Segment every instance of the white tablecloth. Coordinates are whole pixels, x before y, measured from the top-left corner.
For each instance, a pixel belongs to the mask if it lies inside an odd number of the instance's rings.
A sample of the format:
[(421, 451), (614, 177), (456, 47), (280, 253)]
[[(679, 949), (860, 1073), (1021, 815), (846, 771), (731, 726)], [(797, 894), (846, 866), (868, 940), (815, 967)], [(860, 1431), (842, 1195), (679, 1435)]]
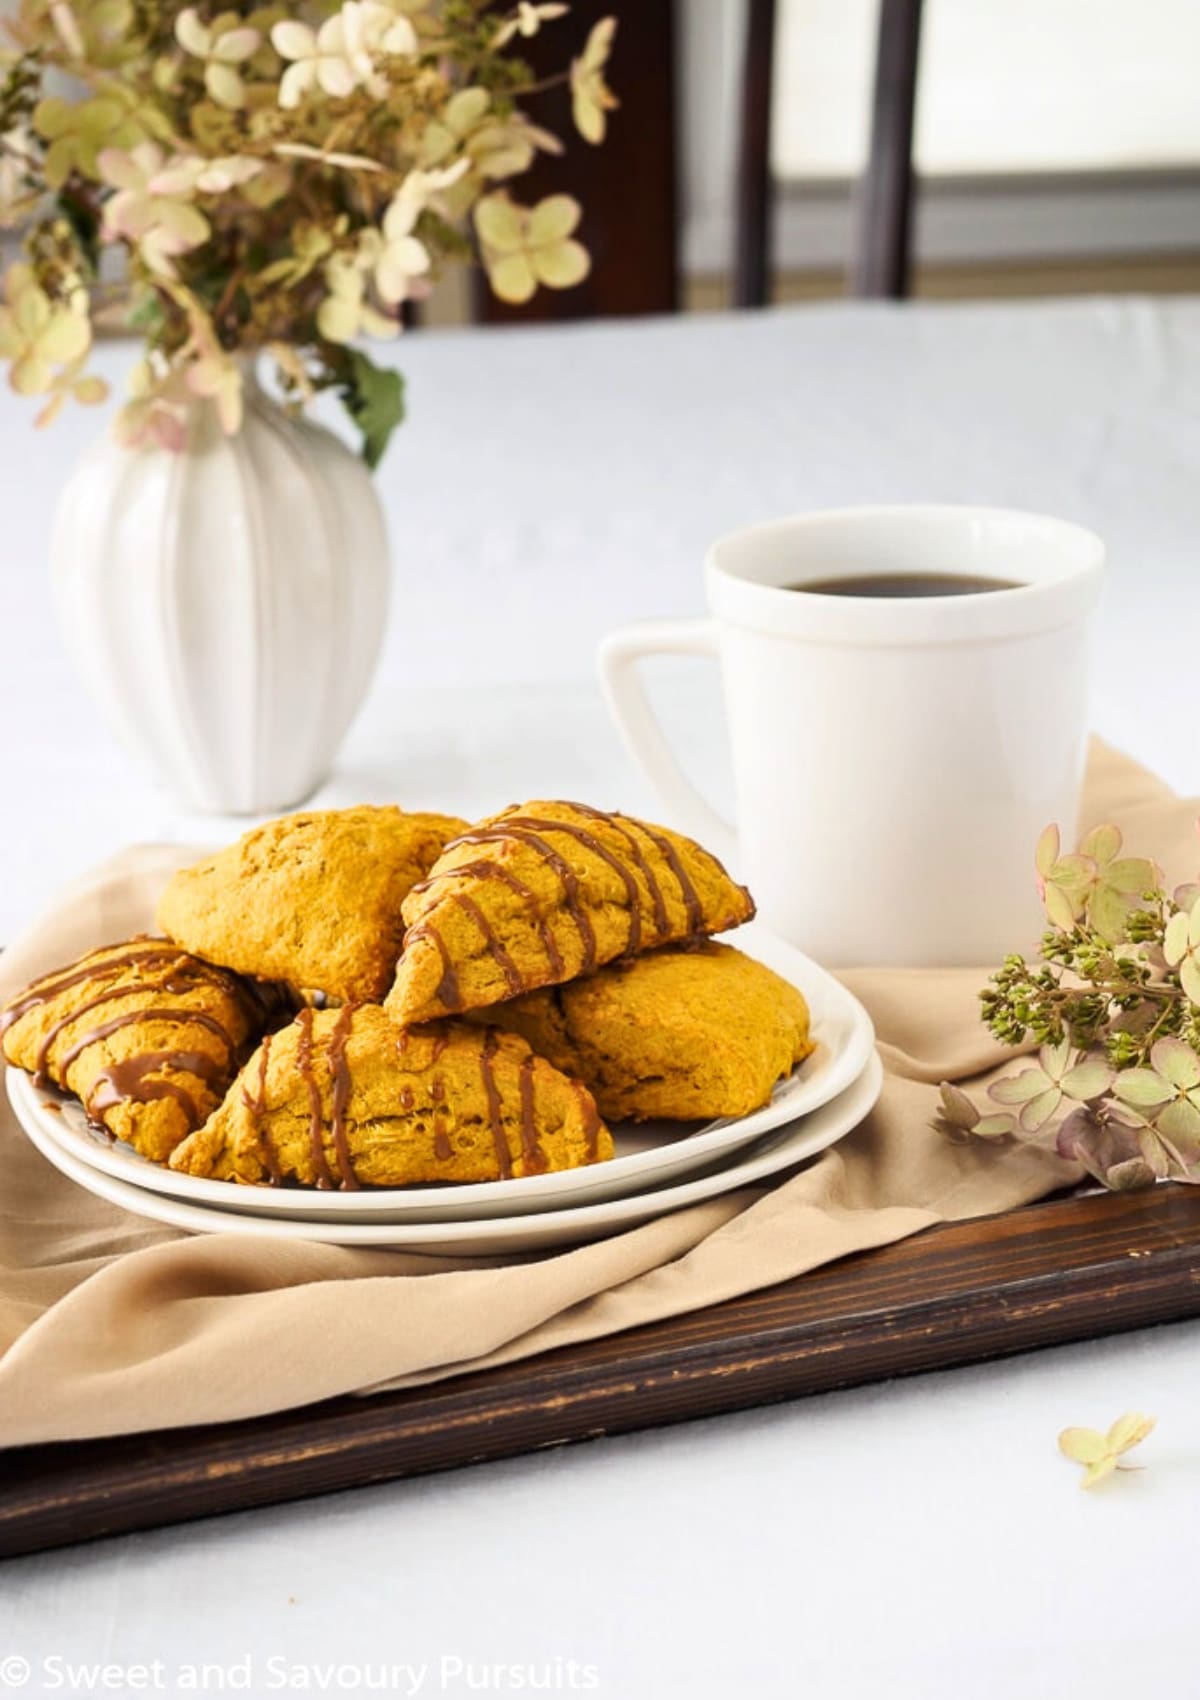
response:
[[(25, 1693), (97, 1692), (98, 1674), (43, 1661), (161, 1663), (146, 1691), (188, 1692), (190, 1663), (225, 1664), (227, 1692), (365, 1691), (384, 1665), (426, 1665), (423, 1695), (479, 1692), (482, 1666), (513, 1666), (492, 1692), (546, 1684), (639, 1700), (644, 1695), (1014, 1696), (1184, 1694), (1194, 1686), (1188, 1621), (1200, 1450), (1193, 1324), (993, 1365), (11, 1564), (0, 1575), (0, 1692), (32, 1666)], [(402, 347), (412, 413), (381, 475), (397, 558), (395, 606), (380, 675), (325, 798), (338, 802), (387, 798), (474, 814), (529, 795), (578, 794), (635, 809), (651, 805), (607, 726), (590, 675), (595, 640), (616, 622), (698, 609), (702, 549), (720, 531), (799, 508), (867, 500), (930, 499), (1018, 504), (1085, 521), (1109, 538), (1114, 569), (1100, 640), (1095, 725), (1185, 789), (1200, 790), (1196, 644), (1200, 606), (1200, 303), (1096, 302), (1007, 306), (832, 306), (758, 315), (546, 331), (416, 336)], [(0, 402), (5, 525), (0, 533), (0, 706), (6, 786), (0, 813), (0, 940), (77, 870), (133, 837), (229, 837), (231, 824), (180, 817), (111, 746), (71, 675), (53, 625), (44, 563), (51, 505), (65, 466), (97, 426), (81, 413), (35, 438), (13, 397)], [(1103, 1424), (1134, 1405), (1159, 1415), (1145, 1473), (1084, 1497), (1053, 1444), (1065, 1423)], [(685, 665), (663, 667), (656, 693), (695, 770), (720, 799), (727, 789), (715, 678)]]

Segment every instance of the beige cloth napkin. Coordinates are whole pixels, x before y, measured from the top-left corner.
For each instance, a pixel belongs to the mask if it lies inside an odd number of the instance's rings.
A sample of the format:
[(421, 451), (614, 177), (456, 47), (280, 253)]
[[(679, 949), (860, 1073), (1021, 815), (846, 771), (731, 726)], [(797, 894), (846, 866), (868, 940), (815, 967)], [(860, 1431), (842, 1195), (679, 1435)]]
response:
[[(603, 1242), (530, 1260), (471, 1262), (404, 1253), (347, 1250), (299, 1241), (184, 1235), (141, 1221), (91, 1196), (56, 1171), (27, 1141), (5, 1103), (0, 1112), (0, 1444), (12, 1445), (234, 1419), (296, 1406), (346, 1392), (439, 1379), (678, 1314), (784, 1280), (853, 1251), (894, 1241), (938, 1222), (1007, 1210), (1074, 1178), (1067, 1165), (1024, 1148), (992, 1150), (952, 1144), (929, 1129), (939, 1079), (983, 1076), (1005, 1057), (978, 1023), (976, 997), (987, 969), (965, 970), (871, 970), (845, 976), (875, 1019), (888, 1078), (879, 1107), (859, 1129), (791, 1179), (703, 1203)], [(0, 959), (0, 1002), (40, 972), (149, 920), (155, 894), (181, 852), (159, 847), (132, 850), (88, 877)], [(1115, 820), (1137, 852), (1159, 856), (1172, 881), (1195, 877), (1194, 804), (1183, 801), (1129, 760), (1097, 745), (1087, 779), (1086, 823)]]

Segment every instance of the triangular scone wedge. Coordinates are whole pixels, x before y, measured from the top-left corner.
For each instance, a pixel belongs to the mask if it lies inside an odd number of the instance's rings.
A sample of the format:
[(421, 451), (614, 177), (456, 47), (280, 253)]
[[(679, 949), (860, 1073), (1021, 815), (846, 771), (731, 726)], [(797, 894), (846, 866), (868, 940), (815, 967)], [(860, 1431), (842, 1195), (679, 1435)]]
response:
[(163, 931), (191, 951), (225, 967), (347, 1000), (378, 1001), (390, 987), (403, 933), (402, 904), (407, 893), (433, 866), (445, 842), (466, 825), (457, 818), (427, 813), (405, 813), (395, 807), (363, 807), (295, 814), (264, 824), (212, 856), (174, 875), (159, 902), (157, 920)]
[(346, 1006), (339, 1010), (303, 1010), (293, 1024), (264, 1040), (208, 1123), (175, 1151), (170, 1166), (184, 1173), (245, 1183), (294, 1182), (321, 1188), (398, 1187), (421, 1183), (484, 1182), (573, 1168), (612, 1157), (612, 1141), (586, 1088), (562, 1075), (517, 1036), (462, 1023), (447, 1022), (416, 1031), (401, 1029), (379, 1006)]
[(470, 1019), (515, 1031), (558, 1068), (589, 1086), (603, 1115), (615, 1121), (656, 1119), (697, 1120), (745, 1116), (770, 1100), (774, 1087), (813, 1051), (807, 1003), (799, 990), (761, 963), (728, 946), (710, 941), (696, 947), (666, 947), (608, 967), (564, 986), (543, 989), (471, 1014)]
[(168, 940), (139, 937), (93, 951), (34, 982), (0, 1012), (0, 1046), (7, 1061), (32, 1073), (35, 1083), (50, 1082), (80, 1097), (90, 1118), (149, 1158), (160, 1162), (219, 1105), (253, 1042), (284, 1013), (276, 988), (250, 986), (229, 972), (196, 959)]
[(633, 818), (563, 801), (536, 801), (514, 807), (467, 830), (447, 845), (426, 880), (415, 886), (403, 905), (407, 931), (387, 1007), (401, 1022), (419, 1023), (445, 1015), (488, 1006), (543, 986), (567, 982), (605, 963), (657, 946), (717, 933), (751, 919), (755, 908), (748, 892), (733, 881), (715, 857), (687, 837)]

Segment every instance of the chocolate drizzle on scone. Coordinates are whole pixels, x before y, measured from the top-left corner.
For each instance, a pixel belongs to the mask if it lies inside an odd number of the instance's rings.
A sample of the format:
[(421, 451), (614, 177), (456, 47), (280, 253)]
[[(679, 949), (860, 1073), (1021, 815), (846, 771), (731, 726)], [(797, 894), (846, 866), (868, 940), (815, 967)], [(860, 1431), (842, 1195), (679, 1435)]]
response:
[(407, 931), (387, 1007), (403, 1022), (419, 1022), (478, 1008), (591, 973), (604, 964), (671, 943), (684, 944), (749, 920), (755, 911), (748, 893), (732, 881), (717, 859), (690, 840), (632, 818), (570, 801), (528, 802), (482, 822), (450, 840), (428, 876), (414, 887), (404, 905)]
[[(0, 1014), (0, 1034), (7, 1059), (28, 1070), (39, 1087), (52, 1083), (78, 1094), (90, 1118), (105, 1132), (129, 1139), (145, 1155), (162, 1160), (183, 1137), (202, 1124), (235, 1075), (248, 1047), (278, 1004), (271, 988), (252, 988), (227, 971), (194, 958), (170, 942), (141, 936), (120, 945), (104, 947), (35, 981)], [(178, 1046), (164, 1044), (164, 1028), (181, 1030)], [(201, 1035), (211, 1035), (219, 1043), (215, 1052), (204, 1044)]]

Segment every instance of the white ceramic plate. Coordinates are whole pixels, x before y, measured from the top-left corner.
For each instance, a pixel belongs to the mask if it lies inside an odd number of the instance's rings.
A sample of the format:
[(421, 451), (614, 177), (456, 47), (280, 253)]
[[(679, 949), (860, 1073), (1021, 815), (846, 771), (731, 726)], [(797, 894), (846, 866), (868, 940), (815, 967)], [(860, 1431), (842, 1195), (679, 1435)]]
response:
[(238, 1185), (179, 1174), (148, 1161), (122, 1142), (105, 1143), (90, 1131), (78, 1101), (34, 1086), (22, 1072), (9, 1069), (8, 1094), (20, 1122), (32, 1133), (35, 1121), (46, 1137), (77, 1161), (112, 1178), (177, 1199), (250, 1215), (329, 1222), (349, 1220), (363, 1223), (463, 1221), (554, 1210), (626, 1196), (706, 1168), (778, 1126), (796, 1121), (829, 1102), (859, 1077), (873, 1051), (874, 1030), (864, 1007), (830, 975), (793, 947), (754, 925), (739, 931), (737, 945), (798, 987), (808, 1003), (816, 1049), (792, 1077), (780, 1083), (768, 1105), (746, 1116), (700, 1124), (622, 1124), (613, 1129), (617, 1155), (609, 1162), (549, 1175), (469, 1185), (383, 1189), (348, 1193)]
[(382, 1249), (415, 1250), (454, 1257), (534, 1252), (607, 1237), (679, 1209), (763, 1179), (819, 1153), (859, 1125), (877, 1101), (883, 1082), (882, 1066), (873, 1050), (864, 1071), (849, 1089), (796, 1124), (763, 1136), (755, 1145), (704, 1176), (634, 1196), (523, 1216), (439, 1223), (406, 1221), (390, 1224), (254, 1218), (236, 1212), (189, 1204), (137, 1187), (86, 1166), (48, 1135), (40, 1117), (27, 1127), (30, 1138), (48, 1160), (86, 1190), (141, 1217), (191, 1232), (234, 1234)]

